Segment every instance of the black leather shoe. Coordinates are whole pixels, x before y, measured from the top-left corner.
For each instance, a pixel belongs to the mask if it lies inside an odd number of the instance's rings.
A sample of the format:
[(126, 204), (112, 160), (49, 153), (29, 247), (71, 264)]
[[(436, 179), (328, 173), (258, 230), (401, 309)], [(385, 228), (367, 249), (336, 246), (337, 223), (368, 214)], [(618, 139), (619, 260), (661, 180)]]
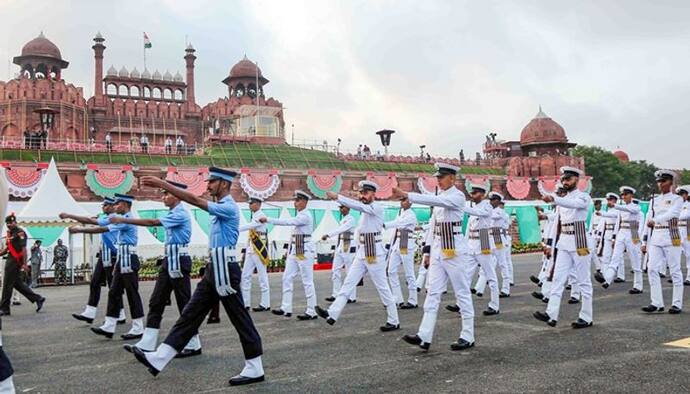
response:
[(556, 320), (552, 320), (547, 313), (541, 312), (542, 311), (537, 311), (533, 313), (533, 315), (536, 319), (547, 323), (549, 326), (554, 327), (556, 326), (557, 322)]
[(237, 386), (251, 384), (261, 382), (263, 382), (265, 379), (263, 375), (259, 377), (252, 378), (246, 377), (239, 375), (232, 377), (228, 382), (230, 386)]
[(311, 315), (304, 313), (306, 314), (297, 315), (297, 320), (303, 321), (310, 320), (315, 320), (319, 317), (316, 315)]
[(271, 310), (270, 307), (265, 307), (260, 305), (259, 307), (255, 307), (251, 309), (255, 312), (260, 312), (269, 311)]
[(174, 358), (178, 358), (178, 359), (191, 357), (201, 355), (202, 353), (202, 349), (198, 349), (194, 350), (190, 349), (184, 349), (178, 353)]
[(128, 334), (122, 334), (121, 337), (122, 340), (129, 340), (138, 339), (142, 338), (143, 334), (132, 334), (126, 333)]
[(503, 292), (502, 292), (499, 294), (499, 298), (509, 298), (510, 296), (511, 295)]
[(86, 317), (80, 314), (72, 314), (72, 317), (80, 321), (83, 321), (90, 324), (94, 322), (93, 321), (94, 319)]
[(207, 320), (207, 324), (216, 324), (220, 323), (220, 318), (218, 317), (209, 317)]
[(40, 298), (42, 299), (37, 300), (36, 305), (36, 311), (37, 313), (40, 312), (43, 307), (44, 303), (45, 303), (46, 299), (45, 297)]
[(98, 335), (104, 336), (110, 339), (112, 339), (112, 338), (114, 334), (101, 329), (100, 327), (91, 327), (91, 331)]
[(21, 302), (19, 301), (12, 301), (12, 306), (20, 306), (21, 304)]
[(123, 320), (118, 320), (116, 324), (118, 325), (122, 325), (126, 324), (127, 320), (125, 319), (121, 319)]
[(251, 308), (249, 307), (251, 306), (246, 306), (245, 309), (248, 313), (249, 312)]
[(681, 309), (675, 306), (673, 306), (669, 309), (668, 313), (671, 314), (679, 314), (683, 311)]
[(450, 349), (454, 351), (459, 351), (468, 349), (474, 346), (474, 342), (471, 343), (461, 338), (456, 342), (455, 342), (450, 345)]
[(406, 302), (400, 306), (400, 309), (413, 309), (418, 308), (418, 305), (412, 304), (408, 302)]
[(129, 344), (125, 344), (124, 346), (123, 344), (123, 349), (130, 353), (133, 353), (134, 348), (138, 348), (139, 349), (143, 352), (151, 352), (140, 348), (139, 348), (135, 345)]
[(542, 302), (545, 303), (547, 303), (548, 305), (549, 299), (550, 298), (545, 297), (543, 299), (542, 297)]
[(529, 280), (535, 284), (539, 285), (540, 283), (540, 282), (539, 278), (533, 275), (531, 275), (529, 279), (531, 279)]
[(650, 313), (659, 312), (663, 312), (665, 308), (661, 307), (657, 307), (653, 305), (651, 305), (641, 308), (644, 312)]
[(272, 313), (275, 315), (283, 316), (287, 317), (291, 317), (292, 315), (292, 313), (287, 313), (282, 310), (283, 309), (279, 309), (277, 310), (271, 310), (271, 314)]
[(472, 288), (470, 289), (471, 293), (472, 294), (476, 294), (477, 290), (476, 292), (476, 289)]
[(335, 300), (336, 298), (332, 296), (325, 298), (325, 301), (330, 302), (336, 301)]
[(409, 344), (418, 346), (424, 350), (428, 350), (430, 346), (430, 343), (424, 342), (422, 340), (418, 335), (408, 335), (410, 334), (402, 336), (402, 340)]
[(600, 271), (596, 272), (595, 271), (594, 278), (598, 283), (603, 283), (607, 281)]
[(571, 326), (574, 329), (578, 329), (590, 327), (593, 325), (593, 322), (587, 322), (580, 318), (578, 318), (578, 320), (572, 323)]
[(664, 278), (667, 276), (665, 274), (661, 273), (659, 273), (660, 278)]
[(686, 280), (683, 282), (684, 286), (690, 286), (690, 280)]
[(0, 316), (9, 316), (11, 315), (10, 311), (8, 311), (0, 310)]
[(400, 324), (394, 325), (387, 322), (385, 325), (380, 327), (380, 330), (383, 332), (387, 332), (397, 330), (400, 328)]
[(350, 304), (355, 303), (358, 301), (356, 300), (352, 300), (348, 299), (347, 303)]
[(609, 284), (605, 282), (603, 283), (602, 284), (602, 288), (607, 289), (609, 286)]
[(642, 294), (643, 292), (642, 290), (635, 288), (633, 288), (629, 290), (629, 294)]
[[(315, 305), (315, 310), (318, 316), (319, 316), (328, 321), (330, 319), (331, 321), (328, 311), (324, 309), (317, 305), (316, 307)], [(332, 325), (334, 323), (328, 323)]]
[(487, 310), (483, 311), (483, 315), (486, 316), (491, 316), (499, 314), (499, 311), (497, 310), (491, 309), (493, 308), (488, 308)]
[(460, 310), (459, 306), (458, 306), (454, 304), (449, 304), (451, 305), (446, 305), (445, 309), (451, 312), (457, 313), (461, 311)]
[(570, 297), (569, 301), (568, 299), (568, 304), (577, 304), (581, 301), (579, 299), (572, 297)]
[(421, 288), (420, 287), (416, 287), (418, 288), (416, 289), (418, 293), (421, 292)]
[(479, 298), (483, 297), (483, 293), (476, 292), (478, 293), (474, 294), (478, 297), (481, 297)]
[(623, 283), (626, 281), (623, 279), (619, 278), (615, 278), (613, 282), (616, 283)]
[(673, 283), (673, 280), (672, 279), (668, 279), (667, 282), (668, 283)]
[(138, 361), (142, 364), (147, 367), (149, 372), (155, 377), (156, 376), (161, 372), (151, 365), (145, 356), (145, 352), (140, 349), (136, 347), (133, 347), (132, 351), (137, 361)]
[(542, 300), (544, 297), (543, 293), (535, 291), (531, 293), (532, 296), (537, 299)]
[(570, 285), (566, 285), (565, 288), (565, 290), (570, 291), (572, 288), (572, 286)]

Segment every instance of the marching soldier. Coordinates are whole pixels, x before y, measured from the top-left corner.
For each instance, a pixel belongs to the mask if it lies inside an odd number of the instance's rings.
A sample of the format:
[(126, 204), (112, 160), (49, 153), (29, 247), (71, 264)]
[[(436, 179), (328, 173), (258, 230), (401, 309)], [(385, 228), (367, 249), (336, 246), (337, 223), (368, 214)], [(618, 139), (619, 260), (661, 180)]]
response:
[(422, 226), (422, 230), (424, 231), (424, 236), (422, 242), (422, 256), (416, 280), (417, 287), (417, 291), (420, 292), (422, 288), (425, 288), (426, 279), (430, 262), (431, 246), (433, 242), (434, 235), (433, 208), (432, 206), (431, 212), (431, 216), (428, 224)]
[(243, 302), (240, 288), (241, 270), (236, 261), (236, 244), (239, 232), (239, 209), (230, 194), (231, 184), (237, 173), (210, 166), (207, 190), (214, 201), (208, 201), (158, 178), (149, 176), (141, 178), (142, 185), (161, 188), (181, 200), (209, 212), (211, 225), (209, 233), (210, 261), (206, 267), (204, 276), (197, 286), (190, 300), (184, 308), (179, 318), (164, 341), (155, 352), (145, 352), (135, 347), (133, 352), (137, 360), (146, 366), (151, 374), (155, 376), (181, 351), (194, 335), (198, 334), (198, 329), (214, 304), (220, 300), (239, 336), (245, 359), (245, 366), (241, 373), (228, 381), (231, 386), (260, 382), (264, 380), (264, 372), (261, 359), (262, 349), (261, 339)]
[(552, 248), (547, 249), (547, 254), (555, 253), (551, 270), (553, 274), (552, 286), (549, 296), (549, 301), (545, 312), (537, 311), (532, 315), (537, 319), (545, 322), (552, 327), (556, 327), (560, 306), (561, 298), (566, 283), (573, 270), (576, 277), (576, 283), (580, 288), (582, 298), (580, 314), (578, 320), (572, 323), (572, 328), (578, 329), (592, 326), (592, 293), (589, 250), (587, 242), (586, 222), (591, 201), (589, 195), (577, 189), (577, 184), (582, 173), (579, 169), (571, 167), (561, 167), (561, 182), (567, 194), (563, 197), (551, 194), (543, 195), (543, 201), (556, 204), (559, 214), (551, 230)]
[(599, 230), (599, 226), (602, 220), (602, 216), (600, 214), (602, 208), (602, 204), (601, 200), (595, 200), (593, 203), (594, 209), (594, 214), (591, 216), (590, 220), (588, 233), (589, 237), (588, 243), (590, 248), (590, 252), (591, 258), (595, 268), (596, 272), (600, 272), (602, 268), (602, 264), (597, 253), (599, 247), (600, 237)]
[(307, 303), (306, 313), (297, 316), (297, 320), (309, 320), (318, 319), (315, 311), (316, 301), (316, 293), (313, 278), (313, 269), (315, 248), (311, 238), (313, 230), (313, 218), (306, 208), (311, 196), (304, 191), (296, 190), (294, 196), (294, 206), (297, 212), (296, 217), (287, 219), (259, 218), (260, 223), (268, 223), (278, 226), (294, 226), (283, 275), (282, 286), (282, 301), (280, 309), (270, 311), (274, 314), (288, 317), (292, 316), (293, 292), (293, 283), (297, 274), (301, 277)]
[(0, 302), (0, 316), (9, 316), (12, 291), (15, 289), (31, 302), (36, 304), (36, 312), (40, 312), (44, 304), (46, 299), (33, 291), (20, 277), (21, 268), (25, 265), (27, 260), (26, 251), (26, 244), (27, 236), (24, 230), (17, 225), (17, 220), (15, 215), (12, 213), (5, 218), (5, 223), (7, 228), (6, 239), (6, 245), (0, 249), (0, 256), (5, 256), (6, 260), (5, 264), (2, 287), (2, 298)]
[[(166, 215), (158, 219), (138, 219), (115, 216), (109, 220), (114, 224), (125, 224), (148, 227), (162, 226), (166, 231), (165, 246), (165, 257), (160, 263), (160, 267), (154, 288), (149, 300), (149, 310), (146, 321), (146, 327), (140, 340), (135, 345), (125, 344), (124, 349), (132, 353), (134, 346), (144, 351), (152, 352), (156, 349), (163, 312), (173, 292), (180, 315), (191, 297), (191, 286), (190, 277), (192, 266), (192, 261), (189, 255), (189, 243), (191, 236), (191, 218), (189, 213), (178, 198), (164, 189), (161, 189), (163, 204), (169, 209)], [(187, 345), (175, 358), (182, 358), (196, 356), (202, 353), (200, 340), (198, 334), (192, 337)], [(186, 190), (188, 186), (168, 180), (169, 184), (182, 190)]]
[(676, 194), (680, 195), (683, 199), (683, 204), (680, 216), (679, 217), (679, 230), (681, 238), (681, 244), (686, 263), (687, 275), (683, 285), (690, 286), (690, 195), (690, 185), (684, 185), (676, 188)]
[[(352, 265), (356, 248), (352, 243), (356, 221), (354, 217), (350, 214), (350, 208), (344, 205), (340, 205), (339, 209), (341, 216), (340, 225), (332, 231), (322, 236), (322, 240), (324, 241), (337, 236), (337, 242), (335, 248), (332, 266), (332, 278), (333, 286), (331, 295), (324, 300), (330, 302), (334, 302), (342, 286), (342, 272), (344, 269), (346, 276)], [(348, 297), (348, 303), (352, 303), (356, 302), (356, 286)]]
[(397, 188), (393, 190), (394, 195), (408, 198), (411, 202), (434, 207), (430, 223), (433, 223), (433, 240), (431, 244), (430, 262), (428, 272), (427, 295), (424, 306), (424, 314), (417, 333), (403, 336), (403, 340), (424, 350), (428, 350), (432, 341), (442, 294), (446, 289), (449, 279), (454, 290), (461, 315), (461, 326), (459, 339), (450, 345), (451, 350), (464, 350), (474, 346), (474, 310), (470, 289), (470, 276), (464, 264), (469, 260), (467, 244), (462, 233), (463, 212), (466, 207), (464, 194), (455, 185), (459, 168), (445, 163), (436, 163), (436, 177), (438, 181), (439, 195), (407, 193)]
[(654, 197), (650, 202), (647, 214), (647, 226), (644, 231), (642, 253), (648, 253), (648, 278), (650, 287), (651, 301), (650, 305), (642, 308), (643, 311), (651, 313), (664, 311), (664, 303), (659, 273), (668, 265), (673, 285), (672, 305), (668, 312), (672, 314), (678, 314), (682, 311), (683, 299), (683, 278), (680, 266), (681, 244), (680, 233), (678, 227), (678, 219), (681, 213), (684, 199), (672, 192), (672, 186), (676, 175), (673, 171), (665, 170), (659, 170), (654, 173), (660, 194)]
[[(468, 245), (470, 258), (467, 267), (470, 278), (473, 277), (478, 267), (480, 267), (485, 276), (487, 282), (491, 291), (491, 296), (487, 310), (483, 311), (484, 316), (498, 315), (499, 311), (499, 293), (496, 272), (496, 262), (491, 251), (495, 249), (494, 239), (491, 235), (492, 221), (492, 213), (493, 209), (489, 201), (485, 199), (486, 189), (482, 186), (477, 186), (471, 188), (470, 197), (475, 206), (466, 207), (464, 212), (470, 215), (467, 232), (468, 236)], [(477, 296), (481, 297), (483, 294), (473, 289)]]
[[(489, 201), (492, 207), (491, 219), (492, 221), (491, 233), (495, 246), (493, 255), (501, 272), (502, 280), (501, 288), (499, 298), (505, 298), (510, 296), (511, 270), (509, 266), (510, 241), (505, 230), (510, 226), (510, 218), (506, 212), (502, 208), (501, 204), (503, 197), (499, 192), (489, 192)], [(478, 293), (483, 293), (487, 282), (486, 277), (483, 270), (481, 270), (475, 288)]]
[[(611, 258), (613, 254), (613, 246), (616, 240), (616, 236), (620, 219), (620, 211), (612, 209), (619, 200), (619, 196), (614, 193), (607, 193), (606, 196), (608, 211), (599, 211), (594, 214), (602, 217), (598, 227), (600, 242), (598, 246), (597, 254), (601, 262), (602, 270), (606, 269), (611, 263)], [(603, 277), (600, 272), (596, 277)], [(616, 279), (616, 283), (620, 282), (620, 279)]]
[(360, 181), (358, 185), (360, 196), (359, 201), (331, 192), (327, 192), (327, 198), (335, 200), (339, 203), (362, 213), (357, 231), (359, 237), (355, 259), (352, 266), (348, 272), (345, 280), (336, 299), (328, 310), (316, 307), (317, 314), (325, 319), (328, 324), (333, 325), (338, 319), (352, 291), (362, 278), (368, 273), (378, 292), (387, 312), (387, 322), (379, 329), (384, 332), (396, 330), (400, 328), (396, 303), (390, 290), (386, 275), (386, 263), (384, 259), (384, 248), (381, 241), (381, 233), (384, 221), (384, 210), (382, 206), (375, 202), (375, 194), (379, 186), (372, 181)]
[(244, 303), (248, 309), (251, 305), (251, 297), (252, 275), (256, 268), (258, 275), (259, 283), (261, 291), (261, 300), (259, 306), (251, 309), (256, 312), (270, 311), (270, 290), (267, 272), (267, 266), (270, 262), (268, 251), (267, 225), (259, 220), (267, 216), (261, 210), (263, 199), (256, 197), (250, 197), (249, 202), (249, 206), (251, 213), (251, 221), (247, 224), (239, 227), (239, 232), (248, 231), (248, 242), (245, 251), (245, 257), (242, 269), (242, 274), (241, 285)]
[[(97, 313), (97, 307), (100, 300), (102, 286), (106, 286), (110, 287), (112, 281), (113, 267), (117, 260), (117, 249), (115, 245), (117, 237), (117, 231), (108, 231), (100, 233), (101, 241), (101, 245), (96, 264), (92, 273), (92, 277), (90, 282), (89, 297), (84, 310), (81, 314), (71, 314), (75, 319), (86, 322), (90, 324), (94, 321)], [(107, 226), (107, 217), (114, 215), (114, 209), (115, 201), (107, 196), (102, 203), (102, 211), (105, 216), (97, 219), (82, 217), (78, 217), (74, 215), (60, 214), (60, 218), (70, 218), (84, 224), (90, 224), (102, 226)], [(90, 228), (78, 227), (70, 227), (70, 233), (86, 233), (90, 232)], [(118, 324), (126, 324), (124, 309), (121, 304)]]
[[(395, 230), (394, 240), (390, 244), (388, 264), (388, 277), (391, 289), (397, 305), (400, 309), (412, 309), (417, 308), (417, 287), (414, 269), (414, 257), (416, 249), (416, 244), (412, 236), (417, 225), (417, 219), (415, 214), (408, 199), (401, 199), (400, 203), (401, 211), (396, 219), (390, 222), (384, 223), (384, 228)], [(398, 272), (400, 265), (404, 266), (403, 267), (408, 289), (408, 301), (403, 304), (403, 297)]]
[(112, 230), (117, 231), (116, 247), (118, 251), (116, 264), (113, 270), (113, 277), (108, 295), (108, 302), (106, 316), (104, 324), (97, 328), (90, 328), (94, 333), (109, 338), (113, 337), (117, 322), (120, 318), (123, 293), (126, 292), (132, 320), (132, 326), (128, 333), (121, 335), (122, 340), (138, 339), (142, 337), (144, 329), (143, 319), (144, 315), (143, 307), (138, 288), (138, 272), (140, 264), (136, 249), (138, 241), (138, 235), (136, 226), (124, 223), (112, 223), (112, 219), (117, 217), (132, 218), (131, 209), (134, 199), (131, 195), (115, 194), (115, 214), (100, 221), (108, 227), (101, 227), (96, 231), (105, 232)]
[(643, 283), (639, 245), (640, 239), (638, 230), (641, 219), (641, 211), (640, 206), (632, 202), (635, 189), (629, 186), (622, 186), (619, 191), (625, 204), (613, 204), (610, 208), (619, 212), (618, 229), (615, 235), (615, 241), (611, 258), (609, 264), (604, 267), (603, 274), (599, 272), (595, 273), (594, 277), (604, 288), (608, 288), (620, 270), (620, 266), (624, 264), (624, 254), (627, 250), (634, 274), (633, 288), (628, 292), (631, 294), (639, 294), (643, 292)]

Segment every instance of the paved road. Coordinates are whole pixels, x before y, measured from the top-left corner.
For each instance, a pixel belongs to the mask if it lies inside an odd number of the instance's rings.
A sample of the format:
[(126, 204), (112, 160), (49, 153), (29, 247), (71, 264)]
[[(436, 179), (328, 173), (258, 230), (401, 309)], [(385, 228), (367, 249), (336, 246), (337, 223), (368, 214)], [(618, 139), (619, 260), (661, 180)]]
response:
[[(87, 286), (39, 289), (48, 299), (44, 312), (37, 314), (27, 302), (13, 309), (13, 316), (3, 319), (4, 346), (16, 369), (15, 380), (18, 392), (46, 393), (53, 392), (126, 392), (130, 393), (255, 391), (260, 392), (560, 392), (690, 392), (690, 349), (665, 346), (666, 342), (690, 337), (690, 313), (673, 316), (666, 314), (647, 316), (639, 308), (649, 303), (648, 293), (634, 296), (626, 294), (631, 282), (612, 286), (607, 291), (595, 286), (595, 326), (585, 330), (571, 330), (568, 323), (577, 317), (578, 307), (565, 304), (562, 309), (561, 324), (555, 329), (531, 318), (532, 312), (545, 306), (530, 296), (535, 287), (526, 278), (538, 268), (538, 256), (515, 257), (517, 283), (510, 299), (502, 299), (500, 316), (476, 318), (476, 347), (464, 353), (451, 352), (447, 346), (458, 337), (459, 321), (451, 312), (440, 312), (435, 342), (427, 354), (400, 341), (401, 334), (415, 332), (423, 310), (401, 311), (402, 331), (389, 333), (378, 332), (378, 326), (385, 321), (385, 313), (370, 281), (360, 292), (357, 304), (347, 306), (339, 322), (333, 328), (321, 320), (300, 322), (263, 313), (253, 315), (264, 342), (267, 382), (244, 388), (227, 388), (227, 379), (242, 369), (242, 353), (235, 333), (224, 315), (220, 325), (202, 326), (203, 356), (185, 360), (175, 360), (156, 378), (151, 377), (122, 347), (122, 340), (106, 340), (91, 333), (86, 325), (73, 320), (70, 314), (81, 310), (88, 291)], [(330, 272), (317, 272), (315, 278), (320, 301), (330, 292)], [(281, 274), (271, 274), (272, 303), (279, 306)], [(162, 328), (163, 332), (170, 328), (178, 314), (169, 307)], [(154, 283), (146, 282), (141, 285), (143, 298), (147, 299)], [(304, 295), (297, 290), (296, 311), (304, 305)], [(477, 312), (485, 307), (486, 297), (474, 300)], [(670, 285), (664, 282), (666, 301), (670, 302)], [(444, 303), (452, 301), (447, 295)]]

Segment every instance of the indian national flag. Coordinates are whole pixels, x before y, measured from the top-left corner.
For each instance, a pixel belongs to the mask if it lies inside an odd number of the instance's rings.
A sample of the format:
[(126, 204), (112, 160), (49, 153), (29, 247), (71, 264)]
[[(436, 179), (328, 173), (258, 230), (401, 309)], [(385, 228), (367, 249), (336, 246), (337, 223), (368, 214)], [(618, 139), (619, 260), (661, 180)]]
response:
[(144, 39), (144, 48), (151, 48), (152, 46), (152, 45), (148, 36), (144, 31), (143, 37)]

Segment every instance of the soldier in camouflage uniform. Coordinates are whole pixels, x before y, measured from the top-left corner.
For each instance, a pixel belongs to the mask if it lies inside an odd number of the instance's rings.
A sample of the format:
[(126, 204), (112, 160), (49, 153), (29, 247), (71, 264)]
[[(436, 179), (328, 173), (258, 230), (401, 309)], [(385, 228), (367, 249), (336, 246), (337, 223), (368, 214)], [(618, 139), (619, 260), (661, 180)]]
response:
[(63, 243), (61, 239), (58, 239), (53, 253), (54, 257), (55, 273), (55, 280), (56, 284), (67, 284), (67, 269), (66, 264), (69, 253), (68, 249)]

